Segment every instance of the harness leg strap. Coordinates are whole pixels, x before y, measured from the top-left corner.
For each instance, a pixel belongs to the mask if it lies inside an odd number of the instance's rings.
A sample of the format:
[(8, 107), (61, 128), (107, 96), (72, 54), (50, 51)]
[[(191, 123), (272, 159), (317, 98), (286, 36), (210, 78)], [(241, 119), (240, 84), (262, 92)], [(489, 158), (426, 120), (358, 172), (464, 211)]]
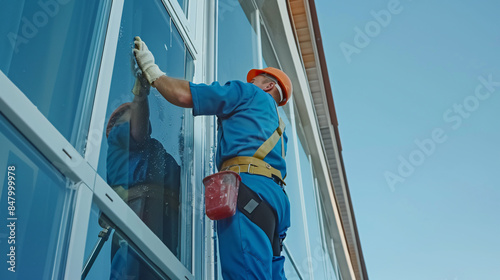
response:
[(237, 203), (238, 209), (248, 218), (265, 232), (271, 243), (273, 252), (273, 256), (281, 256), (282, 242), (277, 231), (277, 213), (271, 206), (269, 203), (263, 200), (252, 190), (247, 186), (240, 182)]

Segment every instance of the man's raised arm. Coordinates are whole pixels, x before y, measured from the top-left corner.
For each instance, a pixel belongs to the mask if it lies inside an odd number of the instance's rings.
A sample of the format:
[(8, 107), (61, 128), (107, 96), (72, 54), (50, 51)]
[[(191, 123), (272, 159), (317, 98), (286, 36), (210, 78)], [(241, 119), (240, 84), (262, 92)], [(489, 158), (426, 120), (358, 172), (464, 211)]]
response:
[(189, 83), (188, 81), (172, 78), (165, 75), (155, 63), (154, 57), (140, 37), (136, 36), (135, 38), (133, 51), (137, 62), (148, 82), (159, 91), (166, 100), (177, 106), (187, 108), (193, 108), (193, 103)]

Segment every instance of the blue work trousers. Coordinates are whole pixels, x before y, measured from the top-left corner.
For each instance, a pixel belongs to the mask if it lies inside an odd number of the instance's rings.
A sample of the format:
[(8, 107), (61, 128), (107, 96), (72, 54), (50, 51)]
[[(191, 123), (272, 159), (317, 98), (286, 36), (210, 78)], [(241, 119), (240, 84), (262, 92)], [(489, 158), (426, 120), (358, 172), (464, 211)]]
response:
[[(224, 280), (230, 280), (271, 279), (276, 280), (286, 279), (284, 272), (284, 268), (285, 256), (273, 256), (271, 243), (265, 232), (237, 209), (236, 214), (232, 217), (221, 220), (217, 222), (217, 231), (219, 246), (219, 250), (222, 273)], [(241, 175), (243, 182), (271, 205), (276, 210), (278, 222), (277, 229), (281, 238), (284, 238), (287, 230), (290, 225), (290, 206), (288, 198), (282, 188), (271, 179), (258, 175), (243, 173)]]

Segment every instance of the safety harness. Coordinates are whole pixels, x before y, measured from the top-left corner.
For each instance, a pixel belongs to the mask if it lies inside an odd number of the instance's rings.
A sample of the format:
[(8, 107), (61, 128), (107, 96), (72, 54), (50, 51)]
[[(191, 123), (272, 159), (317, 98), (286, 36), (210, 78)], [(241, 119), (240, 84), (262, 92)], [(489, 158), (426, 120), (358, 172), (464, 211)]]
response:
[[(270, 240), (274, 256), (280, 256), (282, 249), (282, 240), (277, 231), (278, 221), (277, 214), (274, 208), (266, 201), (261, 199), (259, 195), (243, 183), (240, 183), (237, 203), (238, 209), (254, 223), (262, 229)], [(285, 185), (280, 171), (263, 160), (276, 145), (281, 138), (282, 146), (282, 157), (285, 158), (285, 150), (283, 136), (285, 125), (279, 115), (278, 109), (276, 105), (276, 109), (279, 120), (279, 126), (267, 140), (260, 146), (252, 157), (241, 156), (232, 158), (222, 163), (221, 171), (230, 170), (240, 173), (247, 173), (260, 175), (268, 177), (276, 181), (281, 186)]]
[(282, 157), (285, 159), (285, 150), (283, 137), (283, 133), (285, 128), (285, 124), (279, 115), (278, 107), (276, 110), (279, 120), (279, 125), (273, 133), (257, 150), (252, 157), (244, 156), (238, 156), (224, 161), (221, 167), (221, 171), (226, 170), (231, 170), (237, 172), (239, 172), (262, 175), (270, 178), (277, 177), (282, 184), (285, 185), (284, 180), (281, 175), (281, 172), (263, 160), (277, 144), (281, 138)]

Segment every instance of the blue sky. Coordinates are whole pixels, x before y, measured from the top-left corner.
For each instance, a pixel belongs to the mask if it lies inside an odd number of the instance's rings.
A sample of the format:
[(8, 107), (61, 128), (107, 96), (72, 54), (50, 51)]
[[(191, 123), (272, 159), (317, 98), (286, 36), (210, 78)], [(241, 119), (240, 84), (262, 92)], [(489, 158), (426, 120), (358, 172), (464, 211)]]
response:
[(500, 1), (465, 1), (383, 0), (361, 1), (316, 0), (326, 56), (338, 118), (345, 165), (364, 255), (370, 279), (394, 280), (433, 280), (500, 279), (500, 109)]

